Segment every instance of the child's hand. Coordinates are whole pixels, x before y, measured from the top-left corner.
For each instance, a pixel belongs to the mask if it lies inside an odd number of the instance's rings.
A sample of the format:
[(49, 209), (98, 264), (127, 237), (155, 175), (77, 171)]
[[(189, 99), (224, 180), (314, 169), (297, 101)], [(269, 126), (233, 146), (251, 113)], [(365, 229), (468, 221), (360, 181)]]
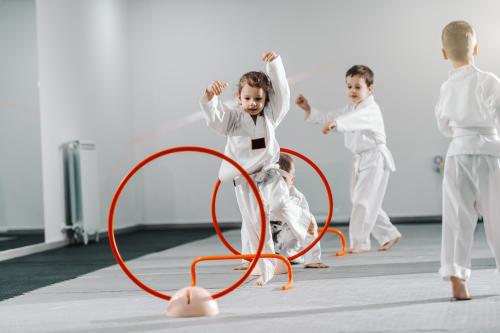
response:
[(216, 95), (218, 96), (222, 94), (223, 90), (228, 86), (228, 83), (220, 81), (215, 81), (207, 87), (206, 90), (207, 99), (210, 101)]
[(267, 51), (262, 54), (262, 60), (265, 62), (271, 62), (276, 59), (279, 55), (276, 53), (272, 51)]
[(326, 123), (324, 127), (323, 128), (323, 134), (327, 134), (331, 131), (335, 129), (337, 124), (336, 123), (335, 121), (331, 121), (331, 122)]
[(311, 110), (311, 108), (309, 104), (307, 99), (301, 94), (298, 96), (297, 97), (295, 103), (302, 109), (306, 112), (309, 113)]
[(310, 222), (310, 223), (307, 231), (309, 235), (314, 236), (314, 234), (315, 230), (313, 221)]

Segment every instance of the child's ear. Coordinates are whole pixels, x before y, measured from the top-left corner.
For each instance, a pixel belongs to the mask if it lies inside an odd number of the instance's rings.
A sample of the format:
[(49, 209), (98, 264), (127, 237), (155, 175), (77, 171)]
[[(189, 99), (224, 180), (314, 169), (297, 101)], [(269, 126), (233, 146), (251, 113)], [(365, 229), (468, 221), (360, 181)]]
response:
[(442, 50), (443, 58), (446, 60), (450, 59), (448, 57), (448, 55), (445, 49), (444, 48), (440, 49)]
[(239, 105), (242, 105), (241, 98), (241, 96), (239, 92), (235, 92), (234, 95), (234, 96), (237, 100)]
[(476, 43), (473, 50), (473, 56), (477, 56), (478, 52), (478, 46)]
[(374, 84), (371, 84), (368, 88), (369, 93), (373, 93), (374, 88)]

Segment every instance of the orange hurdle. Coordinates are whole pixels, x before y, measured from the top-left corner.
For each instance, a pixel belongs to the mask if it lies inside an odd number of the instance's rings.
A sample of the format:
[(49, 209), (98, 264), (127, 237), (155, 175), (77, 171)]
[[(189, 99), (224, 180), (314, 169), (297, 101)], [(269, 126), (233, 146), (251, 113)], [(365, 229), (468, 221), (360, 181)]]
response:
[[(346, 242), (345, 237), (341, 231), (335, 228), (327, 228), (326, 231), (328, 233), (333, 233), (337, 235), (340, 238), (341, 242), (342, 250), (336, 253), (336, 256), (341, 256), (345, 255), (346, 249)], [(325, 227), (318, 227), (318, 233), (319, 233), (323, 232), (324, 228)]]
[[(251, 261), (256, 255), (250, 254), (241, 254), (239, 255), (234, 255), (212, 256), (204, 256), (194, 259), (191, 265), (192, 287), (196, 287), (196, 263), (203, 261), (228, 260), (243, 259)], [(282, 286), (280, 290), (287, 290), (291, 288), (293, 283), (293, 272), (292, 267), (288, 259), (282, 255), (278, 254), (261, 254), (259, 258), (271, 258), (278, 259), (284, 262), (287, 268), (288, 276), (288, 283)], [(233, 290), (229, 288), (224, 291), (218, 294), (219, 297), (223, 296)], [(237, 287), (236, 285), (233, 289)]]

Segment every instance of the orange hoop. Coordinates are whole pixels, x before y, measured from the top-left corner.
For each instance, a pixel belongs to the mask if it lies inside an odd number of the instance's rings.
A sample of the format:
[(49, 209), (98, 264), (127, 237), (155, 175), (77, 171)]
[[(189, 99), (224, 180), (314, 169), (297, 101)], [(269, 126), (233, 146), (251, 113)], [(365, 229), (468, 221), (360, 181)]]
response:
[[(325, 187), (328, 196), (329, 206), (329, 210), (325, 224), (315, 240), (300, 252), (288, 258), (289, 261), (293, 260), (303, 255), (316, 245), (326, 232), (330, 223), (333, 213), (333, 199), (330, 186), (324, 174), (314, 162), (307, 157), (293, 150), (286, 148), (281, 148), (281, 152), (290, 154), (300, 158), (312, 167), (320, 177)], [(238, 251), (226, 240), (221, 231), (217, 220), (216, 211), (216, 199), (219, 187), (220, 187), (220, 180), (218, 179), (215, 184), (212, 197), (212, 220), (215, 229), (220, 239), (230, 252), (236, 255), (240, 255), (242, 254)]]
[(259, 243), (256, 254), (252, 254), (252, 259), (248, 269), (243, 276), (232, 285), (220, 292), (212, 295), (212, 298), (216, 299), (232, 291), (242, 284), (251, 273), (258, 261), (262, 253), (264, 245), (266, 229), (264, 206), (257, 187), (248, 173), (236, 162), (232, 159), (214, 150), (202, 147), (190, 146), (181, 146), (160, 151), (148, 157), (136, 165), (123, 179), (115, 192), (110, 206), (108, 220), (108, 237), (111, 249), (116, 260), (123, 271), (135, 284), (145, 291), (155, 296), (169, 301), (172, 297), (168, 295), (151, 288), (142, 282), (128, 269), (121, 256), (117, 247), (114, 232), (114, 216), (117, 203), (122, 192), (128, 182), (134, 175), (134, 174), (144, 166), (157, 158), (170, 154), (180, 152), (199, 152), (218, 157), (233, 165), (243, 176), (246, 180), (255, 196), (259, 207), (261, 222), (261, 230)]

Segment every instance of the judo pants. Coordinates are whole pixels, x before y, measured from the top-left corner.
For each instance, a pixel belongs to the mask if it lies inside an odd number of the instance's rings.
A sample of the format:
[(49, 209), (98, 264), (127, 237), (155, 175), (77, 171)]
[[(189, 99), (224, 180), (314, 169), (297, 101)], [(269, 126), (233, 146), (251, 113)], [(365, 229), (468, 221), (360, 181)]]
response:
[(375, 154), (376, 159), (365, 168), (360, 168), (358, 163), (355, 162), (351, 180), (351, 194), (352, 208), (349, 226), (350, 247), (365, 250), (369, 250), (371, 246), (370, 235), (371, 233), (379, 243), (383, 244), (401, 235), (395, 226), (391, 223), (389, 218), (385, 212), (381, 207), (389, 179), (390, 171), (385, 168), (385, 163), (381, 154)]
[(446, 157), (443, 184), (443, 203), (442, 239), (441, 262), (440, 274), (446, 281), (452, 276), (465, 280), (470, 279), (471, 269), (471, 254), (474, 232), (479, 215), (483, 217), (484, 226), (488, 244), (495, 257), (497, 268), (496, 272), (499, 273), (500, 249), (500, 158), (489, 155), (458, 155)]
[[(253, 192), (246, 181), (235, 187), (235, 192), (238, 204), (242, 217), (242, 227), (241, 232), (242, 254), (255, 254), (261, 237), (261, 221), (259, 208)], [(263, 201), (266, 215), (266, 232), (264, 246), (262, 253), (269, 253), (274, 254), (275, 252), (270, 223), (270, 212), (280, 204), (280, 199), (289, 194), (288, 190), (281, 176), (278, 172), (270, 171), (270, 175), (265, 181), (257, 183), (261, 197)], [(273, 277), (276, 263), (276, 259), (260, 259), (256, 267), (261, 271), (261, 279), (266, 283)]]

